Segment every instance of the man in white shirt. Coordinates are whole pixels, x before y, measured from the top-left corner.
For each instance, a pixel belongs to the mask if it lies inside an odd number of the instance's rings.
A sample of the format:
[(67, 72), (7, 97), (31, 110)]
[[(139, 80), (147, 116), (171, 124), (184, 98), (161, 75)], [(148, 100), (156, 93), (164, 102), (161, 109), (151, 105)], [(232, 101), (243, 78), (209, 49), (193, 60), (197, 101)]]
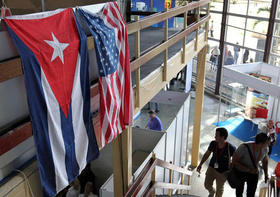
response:
[(275, 145), (276, 141), (276, 134), (274, 126), (274, 124), (273, 120), (270, 119), (267, 123), (263, 124), (260, 124), (258, 129), (258, 133), (264, 133), (268, 135), (269, 137), (270, 135), (270, 139), (269, 150), (268, 155), (270, 156), (272, 151), (272, 147)]

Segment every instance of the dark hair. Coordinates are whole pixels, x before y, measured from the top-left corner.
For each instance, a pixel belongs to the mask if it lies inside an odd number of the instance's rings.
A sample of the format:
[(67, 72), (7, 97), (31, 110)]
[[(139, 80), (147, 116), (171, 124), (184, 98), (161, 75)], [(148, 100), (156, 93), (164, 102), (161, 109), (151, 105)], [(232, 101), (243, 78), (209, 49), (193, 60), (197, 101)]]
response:
[(270, 138), (267, 134), (263, 133), (259, 133), (258, 135), (257, 133), (255, 140), (256, 144), (262, 144), (260, 143), (265, 144), (268, 140), (269, 142)]
[(156, 113), (152, 110), (147, 113), (151, 114), (155, 114)]
[(226, 128), (222, 127), (220, 127), (216, 129), (216, 132), (219, 132), (219, 136), (222, 137), (224, 137), (225, 141), (226, 140), (228, 136), (228, 132)]

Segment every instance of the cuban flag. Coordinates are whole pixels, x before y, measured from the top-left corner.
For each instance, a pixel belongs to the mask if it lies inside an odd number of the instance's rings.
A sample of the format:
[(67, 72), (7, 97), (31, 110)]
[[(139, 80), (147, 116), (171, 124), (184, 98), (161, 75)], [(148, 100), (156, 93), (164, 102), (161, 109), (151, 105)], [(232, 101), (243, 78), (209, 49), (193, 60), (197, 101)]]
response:
[(5, 21), (8, 30), (16, 46), (21, 57), (24, 74), (29, 107), (33, 130), (33, 134), (37, 151), (37, 157), (41, 180), (45, 196), (54, 196), (73, 181), (81, 172), (85, 168), (86, 164), (98, 156), (99, 151), (94, 134), (90, 109), (90, 94), (89, 71), (87, 38), (82, 30), (76, 20), (72, 9), (62, 9), (54, 11), (28, 15), (7, 17)]
[(102, 10), (98, 13), (91, 13), (88, 11), (82, 9), (78, 9), (77, 12), (82, 19), (85, 25), (91, 33), (94, 39), (96, 56), (95, 55), (99, 73), (100, 112), (100, 133), (95, 135), (100, 137), (98, 140), (102, 147), (109, 143), (119, 135), (127, 126), (132, 125), (133, 117), (133, 105), (130, 64), (129, 53), (129, 48), (126, 24), (121, 14), (116, 2), (111, 2), (105, 4)]

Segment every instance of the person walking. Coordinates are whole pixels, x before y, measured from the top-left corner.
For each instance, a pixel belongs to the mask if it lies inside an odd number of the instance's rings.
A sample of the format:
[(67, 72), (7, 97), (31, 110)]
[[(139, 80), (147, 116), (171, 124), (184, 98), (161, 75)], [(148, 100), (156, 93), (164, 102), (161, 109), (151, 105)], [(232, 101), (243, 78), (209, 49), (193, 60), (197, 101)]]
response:
[(264, 133), (260, 133), (256, 135), (255, 142), (247, 142), (240, 145), (237, 149), (233, 156), (232, 162), (233, 168), (236, 174), (240, 181), (236, 188), (236, 197), (242, 197), (243, 195), (244, 185), (246, 181), (247, 185), (247, 197), (255, 197), (255, 194), (257, 187), (259, 175), (258, 172), (258, 165), (261, 160), (262, 164), (262, 167), (264, 171), (265, 177), (265, 183), (268, 179), (268, 145), (270, 141), (270, 137)]
[(264, 133), (270, 136), (269, 150), (268, 154), (269, 156), (271, 155), (273, 146), (276, 144), (276, 132), (274, 127), (274, 123), (273, 120), (270, 119), (267, 123), (263, 124), (260, 124), (258, 129), (258, 133)]
[[(206, 172), (206, 175), (204, 185), (206, 189), (207, 189), (209, 193), (209, 197), (213, 197), (216, 193), (216, 197), (222, 197), (224, 189), (224, 184), (226, 180), (226, 178), (225, 174), (229, 169), (230, 164), (230, 160), (236, 149), (233, 145), (226, 141), (228, 136), (228, 131), (224, 128), (216, 128), (215, 140), (210, 143), (208, 149), (204, 154), (200, 163), (197, 168), (197, 172), (201, 173), (201, 168), (204, 163), (209, 157), (212, 153), (212, 157), (210, 161), (209, 166)], [(213, 182), (216, 181), (216, 192), (213, 187)]]
[(218, 66), (218, 59), (220, 54), (220, 50), (219, 50), (218, 46), (215, 46), (211, 53), (210, 61), (212, 62), (211, 66), (211, 70), (215, 70)]
[(158, 119), (160, 118), (156, 116), (154, 111), (150, 110), (152, 111), (149, 111), (149, 118), (148, 123), (145, 128), (148, 128), (152, 130), (162, 131), (163, 129), (163, 127), (160, 119)]
[[(240, 47), (238, 46), (234, 46), (234, 62), (236, 65), (238, 60), (240, 49)], [(236, 44), (237, 45), (239, 45), (238, 41)]]
[(226, 57), (225, 65), (230, 65), (234, 64), (234, 59), (230, 50), (228, 53), (227, 59)]
[(244, 65), (247, 61), (249, 57), (249, 50), (247, 49), (245, 49), (245, 51), (243, 55), (243, 63)]
[(213, 37), (215, 36), (213, 34), (214, 30), (213, 20), (211, 21), (210, 30), (210, 36)]

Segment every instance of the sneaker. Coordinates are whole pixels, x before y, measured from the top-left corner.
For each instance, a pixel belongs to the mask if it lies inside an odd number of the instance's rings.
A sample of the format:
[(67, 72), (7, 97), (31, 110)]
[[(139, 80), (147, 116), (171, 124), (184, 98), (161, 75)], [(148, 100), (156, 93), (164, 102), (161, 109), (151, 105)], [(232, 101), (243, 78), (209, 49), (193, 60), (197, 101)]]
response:
[(155, 110), (156, 113), (159, 113), (159, 110)]

